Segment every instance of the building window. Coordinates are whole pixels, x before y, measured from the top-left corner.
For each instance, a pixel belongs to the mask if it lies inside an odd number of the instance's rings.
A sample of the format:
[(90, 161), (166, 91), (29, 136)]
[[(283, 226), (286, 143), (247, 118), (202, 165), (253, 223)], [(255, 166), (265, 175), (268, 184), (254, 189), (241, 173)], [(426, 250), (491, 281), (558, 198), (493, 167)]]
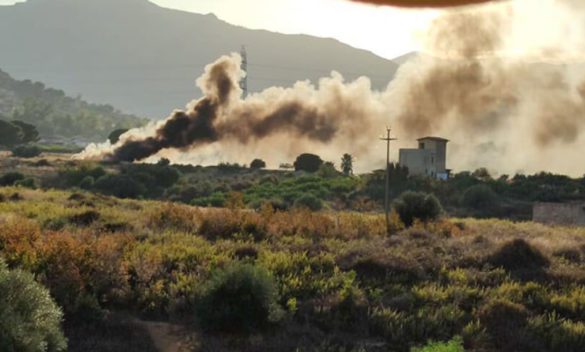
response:
[(425, 149), (425, 143), (423, 142), (419, 142), (419, 149)]

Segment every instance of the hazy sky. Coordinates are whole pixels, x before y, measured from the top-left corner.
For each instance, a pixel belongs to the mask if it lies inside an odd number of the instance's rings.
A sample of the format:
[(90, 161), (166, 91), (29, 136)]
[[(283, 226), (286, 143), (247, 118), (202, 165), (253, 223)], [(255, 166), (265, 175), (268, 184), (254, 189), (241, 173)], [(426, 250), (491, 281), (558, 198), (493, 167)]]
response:
[[(195, 0), (152, 0), (162, 6), (200, 13), (213, 12), (220, 18), (234, 24), (256, 29), (264, 29), (286, 33), (301, 33), (325, 37), (332, 37), (353, 46), (369, 50), (381, 56), (392, 58), (418, 49), (416, 34), (421, 31), (437, 13), (429, 10), (407, 10), (388, 7), (377, 7), (353, 3), (341, 0)], [(0, 0), (0, 5), (9, 5), (18, 1), (12, 0)]]

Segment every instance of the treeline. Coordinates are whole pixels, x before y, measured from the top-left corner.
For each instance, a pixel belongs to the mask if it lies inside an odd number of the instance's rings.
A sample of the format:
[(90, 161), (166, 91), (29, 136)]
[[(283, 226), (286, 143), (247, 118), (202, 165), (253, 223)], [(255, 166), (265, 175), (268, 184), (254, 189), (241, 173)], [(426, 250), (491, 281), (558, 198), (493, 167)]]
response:
[(5, 121), (18, 120), (35, 125), (42, 137), (82, 138), (88, 141), (104, 141), (112, 130), (142, 126), (148, 121), (133, 115), (125, 114), (108, 105), (88, 103), (79, 97), (75, 98), (69, 97), (61, 90), (46, 87), (43, 83), (28, 80), (20, 81), (14, 79), (0, 69), (0, 119)]
[[(302, 153), (290, 167), (282, 170), (264, 170), (266, 162), (255, 158), (249, 166), (225, 163), (210, 167), (186, 165), (171, 165), (169, 160), (163, 159), (157, 164), (112, 164), (72, 163), (58, 167), (54, 175), (35, 185), (43, 187), (66, 189), (77, 188), (122, 198), (166, 200), (204, 207), (225, 207), (259, 209), (268, 203), (275, 209), (286, 210), (302, 206), (315, 211), (326, 209), (370, 212), (383, 210), (386, 178), (385, 170), (377, 170), (363, 175), (353, 175), (352, 156), (347, 154), (343, 156), (337, 166), (332, 162), (326, 162), (316, 155)], [(532, 206), (534, 202), (558, 202), (585, 201), (585, 178), (575, 178), (543, 172), (536, 174), (492, 177), (486, 169), (456, 173), (447, 181), (409, 175), (408, 169), (392, 163), (389, 167), (390, 199), (394, 200), (406, 192), (411, 191), (435, 195), (448, 213), (453, 216), (487, 218), (505, 218), (517, 220), (529, 220), (532, 216)], [(20, 180), (27, 180), (28, 175), (21, 175)]]

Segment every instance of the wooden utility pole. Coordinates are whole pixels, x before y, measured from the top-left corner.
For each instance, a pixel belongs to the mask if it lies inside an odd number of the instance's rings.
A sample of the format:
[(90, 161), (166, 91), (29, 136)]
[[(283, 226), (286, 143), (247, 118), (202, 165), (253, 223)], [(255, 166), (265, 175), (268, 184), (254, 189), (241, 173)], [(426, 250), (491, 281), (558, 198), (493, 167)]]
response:
[(386, 166), (385, 171), (386, 169), (385, 182), (385, 212), (386, 224), (387, 234), (390, 235), (390, 230), (389, 207), (389, 173), (390, 151), (390, 142), (398, 139), (394, 138), (391, 138), (391, 128), (387, 126), (387, 134), (385, 138), (380, 139), (387, 142), (387, 151)]

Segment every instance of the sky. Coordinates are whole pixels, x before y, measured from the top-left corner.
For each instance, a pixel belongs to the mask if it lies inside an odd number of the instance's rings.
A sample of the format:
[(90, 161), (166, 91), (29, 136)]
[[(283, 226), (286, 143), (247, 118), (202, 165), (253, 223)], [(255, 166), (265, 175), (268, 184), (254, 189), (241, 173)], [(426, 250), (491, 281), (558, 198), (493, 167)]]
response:
[[(420, 49), (417, 37), (437, 14), (437, 10), (412, 10), (389, 7), (380, 7), (355, 3), (342, 0), (193, 0), (151, 0), (161, 6), (199, 13), (213, 13), (227, 22), (253, 29), (261, 29), (290, 34), (305, 34), (323, 37), (330, 37), (355, 47), (371, 51), (380, 56), (390, 59)], [(16, 0), (0, 0), (0, 5), (13, 5)]]

